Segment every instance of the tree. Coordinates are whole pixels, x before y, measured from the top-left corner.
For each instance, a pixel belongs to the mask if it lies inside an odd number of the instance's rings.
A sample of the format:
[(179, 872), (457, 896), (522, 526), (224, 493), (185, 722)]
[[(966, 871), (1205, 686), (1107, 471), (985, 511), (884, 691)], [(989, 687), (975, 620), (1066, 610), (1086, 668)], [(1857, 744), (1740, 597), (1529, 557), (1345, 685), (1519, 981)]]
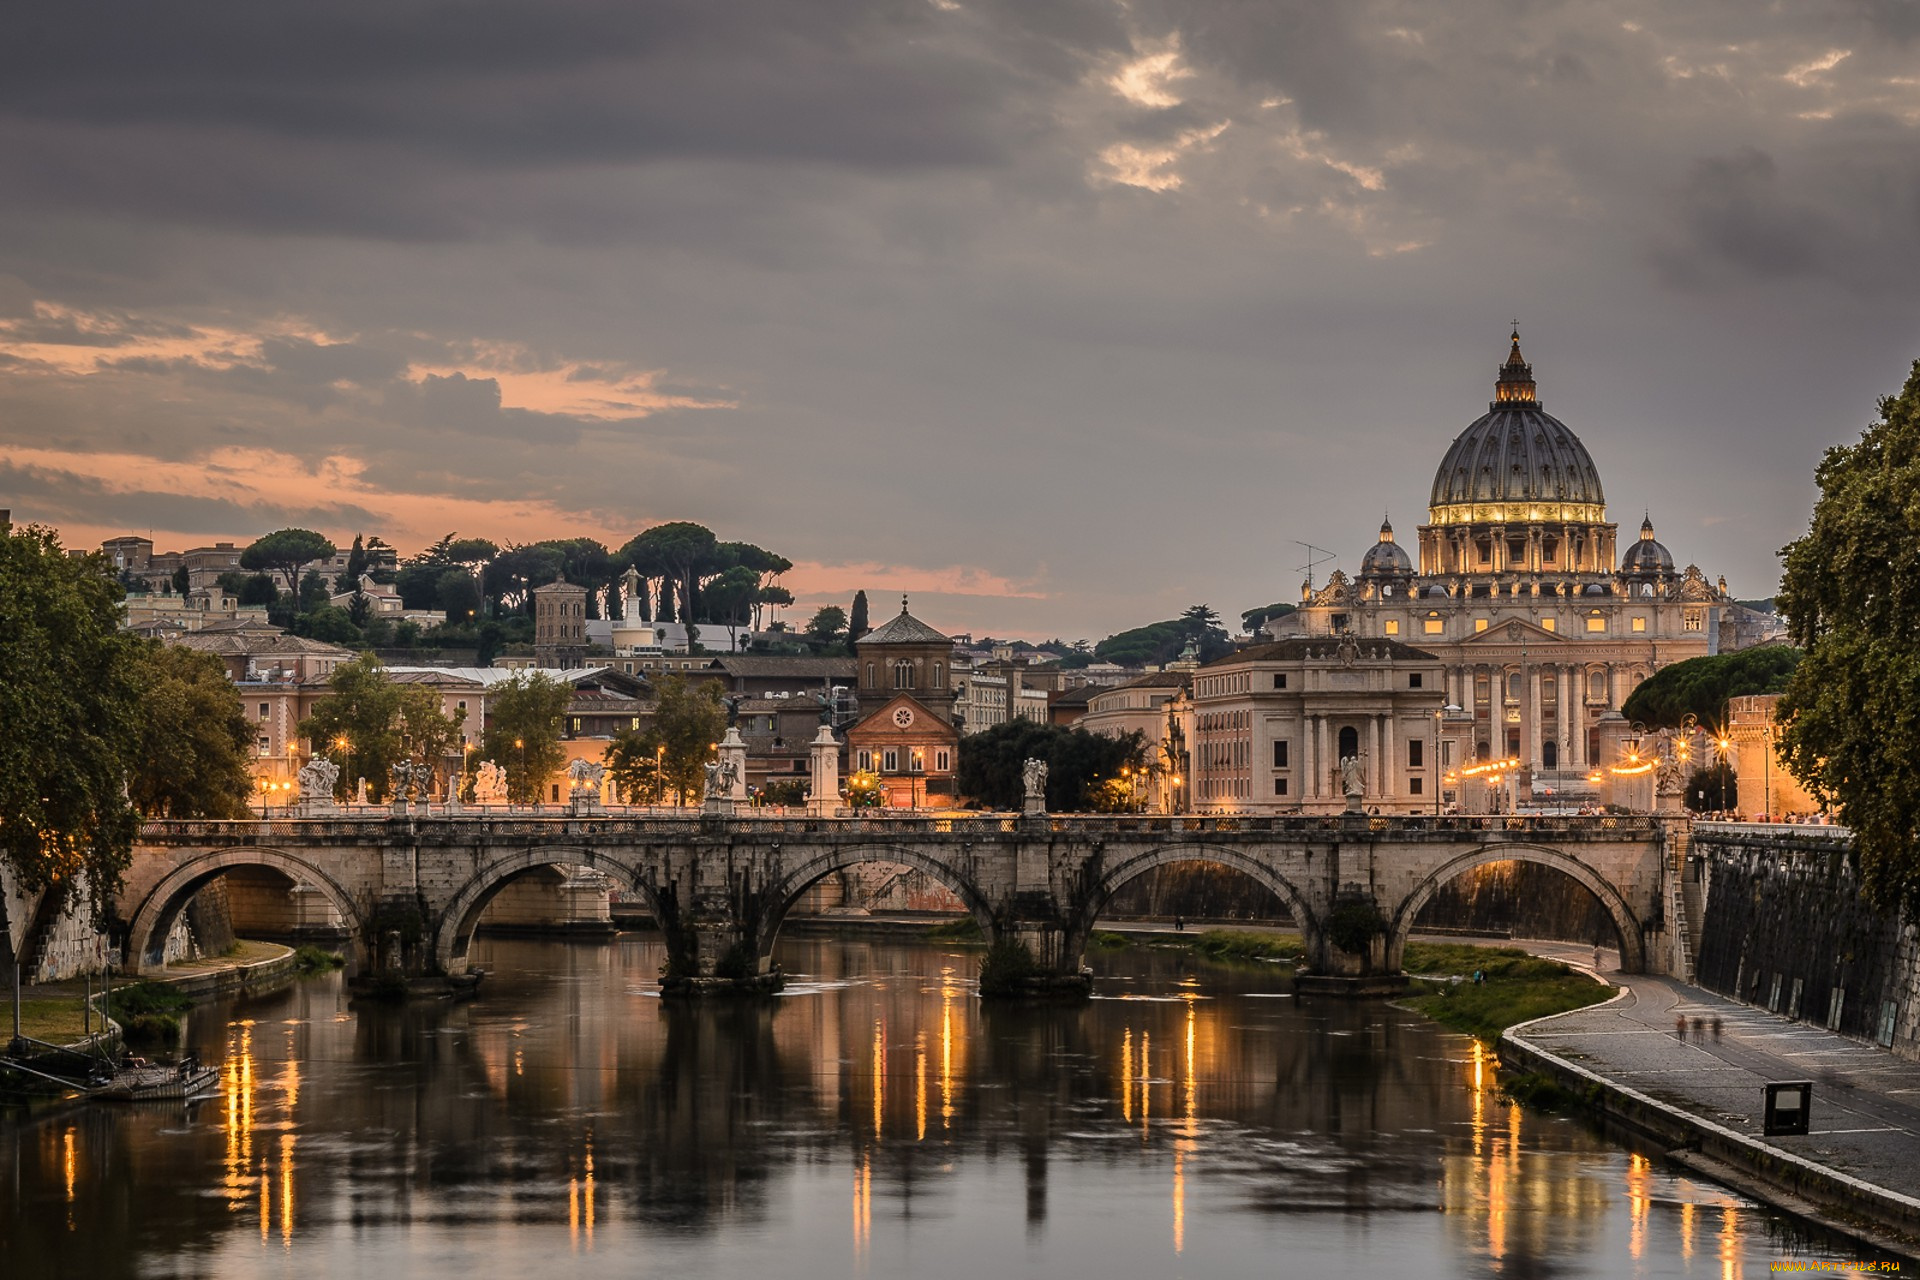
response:
[(138, 750), (140, 674), (135, 638), (119, 631), (119, 593), (103, 555), (68, 556), (53, 530), (0, 524), (0, 710), (0, 850), (27, 893), (49, 888), (70, 896), (85, 882), (98, 915), (120, 884), (140, 819), (123, 793), (129, 762)]
[(349, 610), (330, 605), (323, 605), (295, 619), (295, 633), (305, 637), (333, 644), (350, 645), (363, 641), (363, 634)]
[(190, 593), (191, 581), (190, 571), (186, 565), (182, 564), (171, 574), (171, 581), (174, 592), (183, 597)]
[(361, 535), (356, 534), (348, 556), (347, 566), (343, 574), (335, 582), (336, 591), (343, 592), (359, 589), (361, 576), (367, 571), (368, 557)]
[(818, 610), (807, 625), (805, 634), (807, 639), (817, 645), (832, 646), (845, 631), (847, 623), (846, 613), (837, 606), (825, 606)]
[(762, 622), (761, 610), (763, 606), (770, 611), (783, 607), (790, 607), (794, 602), (794, 597), (787, 588), (777, 585), (769, 585), (760, 589), (756, 596), (754, 620), (756, 629), (760, 629)]
[(1623, 717), (1654, 727), (1678, 728), (1690, 712), (1702, 725), (1717, 726), (1723, 723), (1729, 697), (1782, 692), (1802, 657), (1800, 650), (1784, 645), (1768, 645), (1740, 651), (1686, 660), (1664, 667), (1636, 688), (1621, 707)]
[(310, 613), (328, 606), (330, 597), (326, 580), (318, 570), (308, 570), (301, 579), (297, 605), (298, 612), (303, 614)]
[(430, 686), (396, 683), (375, 655), (368, 653), (336, 668), (329, 679), (329, 693), (317, 700), (310, 715), (299, 726), (297, 731), (342, 769), (335, 793), (338, 799), (353, 795), (357, 778), (367, 778), (370, 798), (378, 802), (388, 798), (392, 768), (403, 759), (423, 762), (437, 769), (458, 737), (465, 712), (445, 715), (439, 694)]
[(565, 764), (568, 755), (561, 745), (562, 726), (574, 687), (543, 672), (519, 673), (496, 688), (489, 700), (481, 753), (506, 771), (509, 802), (516, 804), (539, 803), (545, 783)]
[(129, 797), (143, 816), (151, 818), (244, 818), (253, 785), (249, 767), (254, 735), (238, 693), (217, 656), (150, 641), (137, 649), (141, 721), (128, 775)]
[(852, 601), (847, 623), (849, 648), (871, 630), (869, 620), (869, 605), (864, 589), (856, 591)]
[(1735, 811), (1738, 807), (1737, 779), (1731, 764), (1721, 762), (1694, 770), (1686, 784), (1685, 805), (1691, 811), (1709, 813)]
[(451, 568), (444, 570), (435, 588), (436, 603), (444, 612), (446, 622), (453, 625), (470, 624), (479, 616), (484, 604), (479, 585), (469, 570), (462, 568)]
[(653, 806), (663, 803), (667, 792), (667, 783), (661, 761), (660, 740), (650, 727), (644, 731), (628, 729), (615, 734), (606, 751), (604, 760), (609, 776), (627, 802)]
[(335, 545), (319, 533), (299, 528), (287, 528), (269, 534), (257, 540), (242, 551), (239, 564), (245, 569), (270, 573), (279, 572), (285, 577), (288, 593), (297, 591), (299, 569), (312, 562), (331, 559), (336, 553)]
[(1049, 808), (1058, 811), (1083, 811), (1099, 805), (1101, 781), (1121, 776), (1123, 768), (1141, 769), (1145, 746), (1138, 732), (1117, 739), (1075, 728), (1016, 719), (960, 739), (956, 783), (961, 792), (995, 809), (1018, 809), (1024, 797), (1023, 763), (1030, 757), (1048, 762), (1047, 800)]
[(1296, 604), (1277, 602), (1247, 611), (1241, 614), (1244, 628), (1250, 633), (1256, 633), (1268, 622), (1288, 615), (1296, 611)]
[(750, 622), (755, 599), (759, 593), (758, 576), (748, 568), (736, 566), (725, 571), (709, 583), (704, 590), (704, 597), (711, 619), (726, 627), (729, 637), (729, 650), (738, 649), (737, 627)]
[(647, 744), (661, 756), (661, 770), (668, 790), (677, 794), (682, 805), (704, 789), (704, 766), (712, 756), (713, 748), (725, 732), (726, 714), (718, 682), (702, 681), (692, 686), (678, 673), (661, 677), (656, 686), (657, 698)]
[[(615, 558), (619, 565), (632, 564), (643, 574), (654, 574), (681, 586), (680, 615), (684, 621), (693, 622), (699, 619), (694, 606), (697, 579), (702, 572), (721, 568), (718, 542), (711, 530), (699, 524), (681, 521), (663, 524), (649, 529), (633, 538)], [(663, 588), (660, 618), (668, 620), (668, 591)]]
[(533, 589), (561, 579), (566, 554), (555, 546), (537, 545), (510, 546), (487, 564), (482, 577), (486, 596), (501, 606), (518, 611), (529, 609)]
[(1820, 492), (1807, 533), (1784, 549), (1784, 574), (1777, 601), (1792, 641), (1805, 651), (1778, 708), (1786, 726), (1780, 759), (1814, 796), (1836, 804), (1841, 819), (1851, 827), (1864, 890), (1882, 908), (1920, 909), (1920, 645), (1920, 539), (1913, 535), (1914, 512), (1920, 512), (1920, 362), (1916, 362), (1900, 395), (1881, 400), (1880, 421), (1868, 427), (1857, 444), (1829, 449), (1815, 473)]

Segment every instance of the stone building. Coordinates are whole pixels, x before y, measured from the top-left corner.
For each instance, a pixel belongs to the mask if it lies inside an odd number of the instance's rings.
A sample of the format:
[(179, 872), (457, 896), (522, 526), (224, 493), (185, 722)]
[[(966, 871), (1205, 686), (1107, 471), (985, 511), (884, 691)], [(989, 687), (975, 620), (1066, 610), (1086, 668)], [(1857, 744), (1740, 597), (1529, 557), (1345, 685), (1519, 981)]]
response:
[(1385, 521), (1352, 578), (1337, 569), (1322, 588), (1303, 587), (1300, 610), (1268, 624), (1270, 636), (1341, 637), (1416, 645), (1439, 665), (1425, 691), (1437, 705), (1458, 706), (1471, 724), (1470, 753), (1481, 760), (1519, 757), (1530, 785), (1578, 795), (1605, 761), (1597, 725), (1645, 678), (1671, 662), (1720, 652), (1723, 638), (1754, 634), (1749, 613), (1692, 564), (1681, 570), (1647, 518), (1621, 555), (1596, 464), (1574, 431), (1545, 411), (1515, 331), (1488, 410), (1450, 444), (1437, 469), (1413, 557)]
[(904, 595), (900, 614), (855, 641), (859, 704), (863, 716), (846, 732), (850, 767), (879, 773), (889, 806), (905, 807), (952, 795), (959, 734), (953, 722), (956, 696), (947, 676), (953, 648), (951, 639), (910, 615)]
[(586, 588), (563, 581), (557, 581), (534, 589), (536, 666), (552, 669), (570, 669), (584, 666), (586, 657)]
[(1340, 762), (1350, 757), (1360, 760), (1363, 805), (1383, 813), (1432, 812), (1458, 745), (1449, 750), (1443, 743), (1460, 738), (1462, 726), (1445, 722), (1443, 701), (1445, 666), (1438, 656), (1391, 639), (1344, 636), (1295, 638), (1249, 648), (1203, 666), (1192, 677), (1191, 805), (1197, 812), (1284, 813), (1333, 813), (1347, 805)]

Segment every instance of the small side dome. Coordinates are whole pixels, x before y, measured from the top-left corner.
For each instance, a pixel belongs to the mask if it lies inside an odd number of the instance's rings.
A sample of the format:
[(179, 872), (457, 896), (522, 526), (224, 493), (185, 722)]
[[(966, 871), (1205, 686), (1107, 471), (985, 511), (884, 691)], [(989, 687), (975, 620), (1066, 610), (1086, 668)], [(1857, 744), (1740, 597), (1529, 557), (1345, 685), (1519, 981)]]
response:
[(1603, 585), (1596, 583), (1590, 583), (1584, 589), (1583, 594), (1586, 596), (1606, 596), (1607, 590)]
[(1383, 519), (1378, 541), (1367, 551), (1360, 562), (1359, 573), (1362, 577), (1384, 577), (1395, 578), (1412, 576), (1413, 564), (1407, 552), (1396, 544), (1390, 521)]
[(1622, 563), (1622, 572), (1631, 577), (1668, 576), (1674, 574), (1674, 560), (1667, 548), (1655, 539), (1653, 526), (1649, 516), (1643, 520), (1639, 539), (1627, 550)]

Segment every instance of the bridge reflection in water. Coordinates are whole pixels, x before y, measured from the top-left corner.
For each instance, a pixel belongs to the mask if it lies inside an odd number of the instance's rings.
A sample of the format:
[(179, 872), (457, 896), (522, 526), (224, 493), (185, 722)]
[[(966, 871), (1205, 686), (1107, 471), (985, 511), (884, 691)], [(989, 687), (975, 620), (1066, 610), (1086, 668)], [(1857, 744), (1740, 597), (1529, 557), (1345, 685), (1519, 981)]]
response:
[(1274, 966), (1222, 968), (1173, 953), (1100, 953), (1100, 998), (1069, 1010), (981, 1005), (968, 981), (977, 950), (833, 940), (789, 941), (781, 956), (797, 980), (777, 1002), (674, 1005), (652, 994), (662, 945), (630, 936), (602, 945), (483, 940), (475, 946), (499, 984), (472, 1005), (348, 1010), (336, 975), (268, 999), (195, 1013), (189, 1038), (222, 1072), (222, 1094), (189, 1116), (136, 1109), (0, 1122), (0, 1170), (18, 1171), (0, 1210), (10, 1268), (21, 1274), (244, 1274), (289, 1267), (450, 1277), (575, 1271), (586, 1274), (913, 1275), (1227, 1273), (1345, 1274), (1359, 1267), (1402, 1275), (1605, 1273), (1733, 1275), (1795, 1245), (1765, 1214), (1711, 1187), (1676, 1178), (1574, 1124), (1524, 1113), (1495, 1092), (1491, 1062), (1472, 1042), (1390, 1006), (1298, 998)]

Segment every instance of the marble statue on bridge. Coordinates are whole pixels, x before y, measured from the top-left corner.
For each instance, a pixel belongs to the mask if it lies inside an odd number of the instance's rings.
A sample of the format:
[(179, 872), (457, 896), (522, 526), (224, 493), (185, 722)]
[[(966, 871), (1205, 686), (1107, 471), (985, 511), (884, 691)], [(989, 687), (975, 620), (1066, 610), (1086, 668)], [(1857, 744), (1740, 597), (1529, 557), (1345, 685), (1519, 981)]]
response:
[(474, 788), (475, 802), (482, 805), (502, 804), (506, 794), (506, 778), (503, 768), (491, 761), (483, 761), (476, 769)]
[(339, 765), (324, 757), (315, 757), (299, 770), (297, 777), (301, 804), (310, 812), (331, 811), (334, 807), (334, 790), (340, 775)]
[(1022, 771), (1024, 790), (1023, 811), (1027, 813), (1046, 813), (1046, 786), (1049, 774), (1049, 766), (1046, 761), (1035, 758), (1028, 758), (1023, 762)]
[(1350, 813), (1359, 811), (1364, 797), (1365, 787), (1364, 764), (1357, 754), (1341, 758), (1339, 764), (1343, 792), (1347, 801), (1347, 809)]

